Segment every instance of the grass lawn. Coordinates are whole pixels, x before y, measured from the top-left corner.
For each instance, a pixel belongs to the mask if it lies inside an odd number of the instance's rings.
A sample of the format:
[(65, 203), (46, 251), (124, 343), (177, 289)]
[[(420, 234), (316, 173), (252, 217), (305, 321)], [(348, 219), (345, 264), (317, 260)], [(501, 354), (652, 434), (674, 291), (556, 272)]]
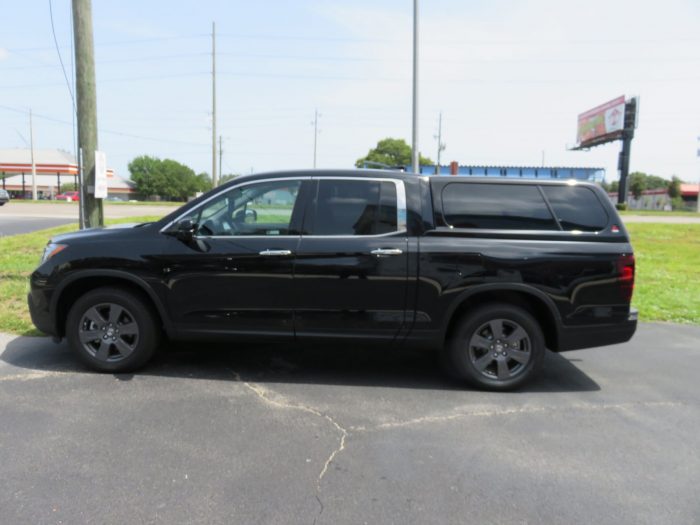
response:
[(652, 210), (627, 210), (618, 212), (621, 216), (630, 215), (653, 216), (665, 217), (668, 216), (697, 217), (700, 217), (700, 214), (695, 211), (678, 210), (674, 211)]
[(633, 304), (640, 310), (640, 319), (644, 321), (665, 321), (700, 324), (700, 224), (631, 223), (626, 225), (634, 247), (636, 262), (636, 280)]
[[(173, 201), (112, 201), (104, 200), (102, 205), (109, 206), (115, 205), (116, 206), (130, 205), (139, 206), (157, 206), (178, 207), (187, 203), (180, 201), (179, 202)], [(30, 199), (13, 199), (11, 203), (34, 204), (39, 206), (49, 204), (57, 204), (77, 206), (79, 202), (75, 201), (57, 200), (39, 200), (35, 201)]]
[[(52, 235), (76, 230), (76, 225), (68, 225), (26, 234), (0, 237), (0, 332), (13, 333), (27, 335), (41, 335), (32, 325), (26, 303), (26, 297), (28, 290), (28, 277), (38, 264), (45, 245)], [(135, 222), (144, 222), (159, 219), (152, 217), (132, 217), (123, 219), (107, 220), (108, 224)]]
[[(640, 319), (644, 321), (666, 321), (684, 323), (700, 323), (700, 224), (669, 224), (635, 223), (626, 226), (630, 233), (635, 250), (637, 265), (637, 275), (633, 303), (640, 311)], [(39, 232), (0, 238), (0, 331), (28, 335), (39, 335), (31, 323), (26, 304), (26, 294), (28, 290), (28, 276), (37, 265), (44, 246), (51, 235), (74, 230), (75, 226), (68, 225)], [(139, 222), (154, 220), (153, 216), (112, 220), (108, 223), (129, 222)]]

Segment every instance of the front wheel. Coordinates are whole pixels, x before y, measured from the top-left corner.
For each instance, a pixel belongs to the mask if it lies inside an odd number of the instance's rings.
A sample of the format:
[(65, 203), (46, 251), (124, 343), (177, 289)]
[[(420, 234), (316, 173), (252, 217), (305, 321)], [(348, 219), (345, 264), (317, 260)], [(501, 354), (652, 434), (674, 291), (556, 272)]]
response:
[(540, 326), (531, 314), (522, 308), (505, 304), (490, 304), (469, 313), (461, 320), (446, 348), (446, 358), (445, 363), (449, 368), (448, 372), (480, 388), (498, 391), (515, 389), (533, 377), (541, 367), (544, 358), (545, 348), (544, 338)]
[(105, 287), (88, 292), (77, 300), (69, 312), (66, 323), (66, 334), (69, 344), (80, 360), (90, 368), (102, 372), (122, 373), (135, 370), (143, 366), (153, 355), (159, 343), (160, 330), (155, 315), (142, 298), (134, 293), (114, 288)]

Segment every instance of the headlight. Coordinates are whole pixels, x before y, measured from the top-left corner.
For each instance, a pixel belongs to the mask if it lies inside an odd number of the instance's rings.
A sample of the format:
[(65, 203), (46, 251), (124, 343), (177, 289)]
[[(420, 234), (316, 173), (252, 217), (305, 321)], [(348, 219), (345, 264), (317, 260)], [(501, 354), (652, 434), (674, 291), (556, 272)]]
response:
[(68, 246), (64, 244), (51, 243), (51, 242), (46, 245), (43, 253), (40, 264), (42, 264), (49, 260), (49, 259), (63, 250)]

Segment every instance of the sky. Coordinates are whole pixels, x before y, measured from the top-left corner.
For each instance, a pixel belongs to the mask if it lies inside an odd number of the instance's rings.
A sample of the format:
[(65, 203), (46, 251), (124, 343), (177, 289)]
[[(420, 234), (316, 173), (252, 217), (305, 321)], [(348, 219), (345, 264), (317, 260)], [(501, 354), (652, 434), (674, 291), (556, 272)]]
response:
[[(211, 172), (211, 28), (215, 20), (217, 36), (217, 132), (222, 136), (224, 174), (312, 167), (315, 109), (320, 112), (317, 163), (319, 168), (349, 168), (383, 137), (411, 138), (412, 52), (412, 0), (184, 1), (93, 0), (99, 143), (117, 174), (128, 177), (128, 161), (142, 154), (178, 160), (199, 172)], [(568, 151), (576, 140), (577, 114), (621, 95), (640, 97), (639, 120), (631, 156), (631, 170), (696, 182), (700, 176), (700, 158), (696, 157), (700, 127), (700, 7), (698, 0), (596, 0), (578, 1), (542, 0), (421, 0), (419, 14), (419, 149), (423, 155), (436, 159), (439, 113), (443, 113), (443, 163), (538, 166), (585, 166), (606, 168), (606, 180), (616, 180), (619, 141), (586, 151)], [(73, 81), (72, 30), (69, 0), (29, 0), (5, 5), (0, 40), (0, 148), (25, 148), (29, 139), (28, 109), (33, 109), (35, 147), (75, 150), (71, 96), (54, 42), (50, 12), (51, 7), (56, 40), (69, 82)]]

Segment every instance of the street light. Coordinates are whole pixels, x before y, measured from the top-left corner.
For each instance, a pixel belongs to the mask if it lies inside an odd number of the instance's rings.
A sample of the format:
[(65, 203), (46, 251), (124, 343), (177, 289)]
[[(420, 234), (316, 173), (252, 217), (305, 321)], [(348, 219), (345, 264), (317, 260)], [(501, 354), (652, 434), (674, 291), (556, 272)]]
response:
[(412, 112), (412, 169), (414, 173), (420, 173), (418, 142), (418, 52), (418, 0), (414, 0), (413, 5), (413, 89)]

